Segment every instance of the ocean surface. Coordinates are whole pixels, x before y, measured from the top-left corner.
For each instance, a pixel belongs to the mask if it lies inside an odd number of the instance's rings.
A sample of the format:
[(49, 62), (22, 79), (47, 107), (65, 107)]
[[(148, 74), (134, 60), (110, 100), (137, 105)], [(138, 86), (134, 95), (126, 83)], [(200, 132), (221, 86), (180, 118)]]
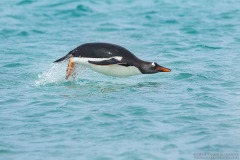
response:
[[(0, 160), (7, 160), (176, 160), (186, 160), (214, 158), (214, 154), (226, 159), (239, 159), (240, 149), (240, 1), (234, 0), (203, 0), (199, 1), (177, 0), (98, 0), (56, 0), (52, 1), (46, 0), (37, 1), (31, 0), (0, 0), (0, 7), (0, 118)], [(154, 61), (173, 70), (172, 72), (147, 75), (142, 75), (125, 78), (115, 78), (99, 74), (80, 66), (75, 79), (65, 80), (65, 74), (67, 62), (52, 64), (53, 61), (65, 55), (79, 45), (88, 42), (106, 42), (118, 44), (126, 48), (142, 59), (148, 61)]]

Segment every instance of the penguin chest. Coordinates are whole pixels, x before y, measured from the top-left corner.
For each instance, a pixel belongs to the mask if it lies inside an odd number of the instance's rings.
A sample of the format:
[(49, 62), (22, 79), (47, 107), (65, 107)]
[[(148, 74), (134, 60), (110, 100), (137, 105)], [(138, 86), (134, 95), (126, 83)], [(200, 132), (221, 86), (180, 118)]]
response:
[(112, 65), (103, 66), (99, 65), (90, 64), (89, 67), (91, 69), (95, 71), (106, 75), (120, 77), (124, 77), (136, 75), (142, 74), (141, 73), (138, 69), (139, 68), (137, 68), (133, 66), (124, 66), (116, 64)]
[(77, 63), (82, 65), (90, 69), (102, 74), (111, 76), (120, 77), (125, 77), (142, 74), (138, 68), (134, 66), (125, 66), (117, 64), (105, 65), (97, 65), (89, 63), (88, 61), (100, 61), (107, 60), (104, 58), (80, 58), (74, 57), (73, 60), (74, 63)]

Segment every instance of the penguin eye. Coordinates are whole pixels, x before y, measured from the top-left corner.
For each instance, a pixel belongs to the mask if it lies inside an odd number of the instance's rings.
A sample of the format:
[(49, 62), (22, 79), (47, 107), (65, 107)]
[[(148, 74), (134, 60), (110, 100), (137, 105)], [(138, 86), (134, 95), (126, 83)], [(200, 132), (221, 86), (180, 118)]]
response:
[(155, 63), (153, 62), (152, 61), (152, 66), (156, 67), (155, 66)]

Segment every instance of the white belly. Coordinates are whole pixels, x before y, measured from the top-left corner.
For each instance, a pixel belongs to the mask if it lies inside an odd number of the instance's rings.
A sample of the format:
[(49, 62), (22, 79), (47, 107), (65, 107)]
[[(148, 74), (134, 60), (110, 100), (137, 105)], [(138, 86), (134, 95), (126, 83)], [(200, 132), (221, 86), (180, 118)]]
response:
[[(74, 63), (77, 63), (82, 65), (99, 73), (106, 75), (118, 77), (124, 77), (136, 75), (142, 74), (139, 70), (139, 69), (134, 66), (128, 66), (128, 67), (116, 64), (110, 65), (98, 65), (92, 64), (88, 62), (89, 60), (92, 61), (99, 61), (111, 59), (112, 58), (105, 58), (107, 59), (99, 58), (81, 58), (76, 57), (72, 58)], [(114, 57), (117, 59), (121, 60), (121, 57)]]

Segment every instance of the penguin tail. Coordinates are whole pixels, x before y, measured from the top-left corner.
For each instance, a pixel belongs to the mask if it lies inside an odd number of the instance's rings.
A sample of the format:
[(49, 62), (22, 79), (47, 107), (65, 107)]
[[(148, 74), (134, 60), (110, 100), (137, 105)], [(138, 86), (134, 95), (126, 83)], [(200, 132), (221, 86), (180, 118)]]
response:
[(72, 51), (70, 51), (67, 55), (54, 61), (53, 63), (57, 63), (68, 59), (73, 56)]

